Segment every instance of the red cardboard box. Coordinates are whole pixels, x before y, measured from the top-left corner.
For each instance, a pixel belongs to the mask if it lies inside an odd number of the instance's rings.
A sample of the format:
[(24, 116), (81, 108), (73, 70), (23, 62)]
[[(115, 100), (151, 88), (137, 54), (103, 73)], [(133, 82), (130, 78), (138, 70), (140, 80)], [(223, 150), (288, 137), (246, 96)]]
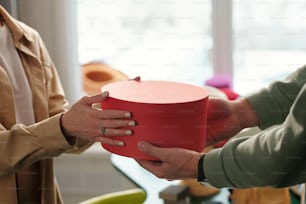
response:
[(206, 111), (207, 107), (208, 93), (204, 88), (188, 84), (168, 81), (140, 81), (130, 80), (128, 81), (122, 81), (108, 84), (102, 87), (102, 91), (109, 91), (109, 97), (105, 100), (101, 102), (102, 109), (113, 109), (130, 111), (137, 123), (136, 127), (132, 127), (133, 135), (129, 136), (119, 136), (115, 138), (125, 142), (125, 146), (121, 147), (102, 144), (103, 147), (110, 152), (124, 156), (140, 159), (156, 160), (138, 150), (137, 143), (142, 140), (146, 141), (158, 146), (165, 147), (180, 147), (202, 152), (205, 146)]

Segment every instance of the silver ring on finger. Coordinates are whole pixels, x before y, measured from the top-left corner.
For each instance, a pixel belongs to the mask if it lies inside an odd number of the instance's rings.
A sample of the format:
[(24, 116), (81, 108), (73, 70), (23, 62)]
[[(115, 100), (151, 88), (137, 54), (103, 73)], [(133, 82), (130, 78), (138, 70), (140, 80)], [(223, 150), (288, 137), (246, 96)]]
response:
[(106, 129), (107, 128), (103, 127), (102, 126), (101, 131), (102, 136), (104, 136), (106, 131)]

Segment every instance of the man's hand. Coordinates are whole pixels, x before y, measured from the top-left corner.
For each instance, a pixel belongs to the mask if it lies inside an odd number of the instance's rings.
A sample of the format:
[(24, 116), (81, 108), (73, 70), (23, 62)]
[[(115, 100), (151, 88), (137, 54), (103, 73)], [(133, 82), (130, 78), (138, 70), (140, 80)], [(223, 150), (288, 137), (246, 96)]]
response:
[(194, 151), (178, 148), (164, 148), (158, 147), (146, 142), (142, 141), (138, 143), (139, 149), (143, 152), (151, 156), (155, 157), (159, 159), (159, 161), (140, 160), (136, 160), (141, 166), (151, 172), (155, 175), (160, 178), (165, 178), (169, 180), (193, 178), (197, 178), (198, 174), (198, 162), (202, 154)]
[(206, 147), (220, 141), (231, 138), (241, 131), (244, 128), (257, 126), (259, 124), (258, 119), (254, 111), (251, 107), (246, 99), (240, 99), (235, 101), (231, 101), (217, 98), (210, 98), (208, 101), (207, 122), (206, 143)]

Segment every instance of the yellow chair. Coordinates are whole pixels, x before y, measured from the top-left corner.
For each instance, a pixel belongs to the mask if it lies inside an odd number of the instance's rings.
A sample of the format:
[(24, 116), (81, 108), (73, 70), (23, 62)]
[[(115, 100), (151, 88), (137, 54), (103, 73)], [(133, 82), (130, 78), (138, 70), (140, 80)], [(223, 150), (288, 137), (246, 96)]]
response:
[(95, 197), (92, 198), (84, 201), (78, 204), (143, 204), (146, 198), (146, 194), (145, 191), (140, 188), (136, 188), (136, 189), (125, 190), (112, 193), (110, 193)]

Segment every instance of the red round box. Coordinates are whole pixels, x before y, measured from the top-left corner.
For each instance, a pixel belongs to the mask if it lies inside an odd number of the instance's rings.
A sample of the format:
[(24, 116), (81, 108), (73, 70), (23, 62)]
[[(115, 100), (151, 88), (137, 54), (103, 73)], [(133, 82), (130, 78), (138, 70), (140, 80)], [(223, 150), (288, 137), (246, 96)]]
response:
[(132, 130), (134, 135), (128, 136), (119, 136), (115, 138), (124, 141), (126, 145), (121, 147), (102, 144), (105, 149), (113, 153), (138, 159), (156, 160), (156, 158), (151, 157), (138, 150), (137, 143), (143, 140), (161, 147), (180, 147), (193, 150), (200, 152), (204, 150), (205, 144), (206, 111), (207, 107), (208, 93), (204, 88), (183, 83), (166, 81), (140, 81), (130, 80), (117, 82), (105, 85), (101, 90), (109, 92), (109, 97), (105, 100), (101, 102), (102, 109), (126, 110), (131, 112), (137, 124), (135, 127), (127, 127)]

